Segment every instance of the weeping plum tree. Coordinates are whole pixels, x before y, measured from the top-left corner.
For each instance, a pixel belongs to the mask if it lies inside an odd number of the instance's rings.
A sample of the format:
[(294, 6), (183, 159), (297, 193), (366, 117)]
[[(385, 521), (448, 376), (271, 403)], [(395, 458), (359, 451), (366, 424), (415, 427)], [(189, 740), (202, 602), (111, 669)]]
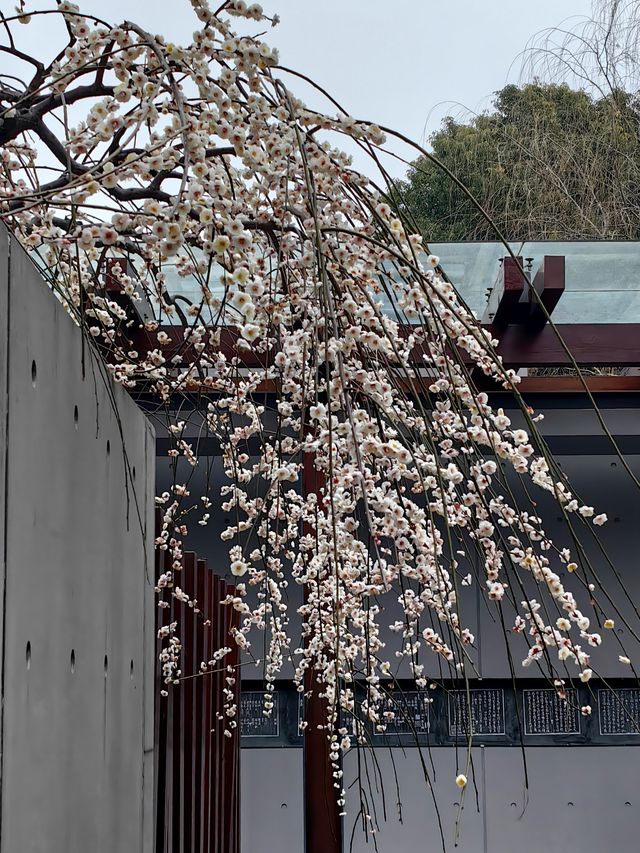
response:
[[(474, 638), (460, 609), (460, 588), (478, 582), (503, 615), (506, 627), (528, 641), (523, 666), (540, 666), (562, 696), (567, 677), (591, 679), (590, 650), (601, 643), (600, 627), (613, 627), (612, 604), (601, 605), (579, 537), (607, 519), (575, 495), (537, 432), (537, 418), (518, 395), (518, 376), (503, 367), (491, 336), (480, 327), (403, 212), (393, 211), (382, 165), (379, 185), (355, 171), (339, 140), (359, 145), (379, 165), (389, 131), (346, 114), (327, 95), (327, 115), (306, 107), (284, 81), (295, 79), (261, 35), (271, 20), (259, 5), (234, 0), (213, 11), (206, 0), (190, 0), (199, 24), (190, 43), (180, 46), (127, 21), (114, 27), (64, 0), (55, 8), (19, 9), (3, 19), (5, 72), (0, 79), (0, 212), (8, 228), (30, 253), (115, 382), (151, 398), (171, 437), (174, 477), (171, 488), (155, 498), (163, 516), (156, 547), (167, 554), (156, 592), (166, 620), (161, 658), (167, 691), (181, 678), (180, 627), (171, 617), (173, 600), (198, 604), (181, 579), (183, 548), (190, 529), (222, 513), (231, 520), (222, 535), (226, 565), (238, 584), (226, 603), (241, 614), (233, 641), (263, 668), (266, 713), (284, 660), (293, 661), (295, 684), (304, 692), (306, 671), (324, 699), (339, 805), (344, 806), (339, 754), (393, 720), (385, 685), (403, 661), (426, 696), (443, 678), (472, 676)], [(192, 431), (204, 430), (220, 442), (226, 482), (221, 492), (190, 493), (200, 462)], [(552, 497), (576, 540), (574, 552), (555, 544), (545, 531), (533, 496), (543, 491)], [(476, 387), (470, 371), (496, 381), (519, 401), (528, 429), (519, 428)], [(63, 36), (47, 62), (23, 48), (21, 38), (38, 25)], [(380, 638), (388, 602), (399, 608), (394, 646)], [(581, 612), (573, 592), (589, 584), (592, 613)], [(226, 646), (199, 667), (204, 672), (225, 666)], [(532, 496), (518, 502), (509, 483), (520, 477)], [(236, 709), (229, 698), (223, 726), (236, 727)], [(296, 584), (305, 590), (301, 605), (288, 593)], [(304, 468), (313, 473), (314, 489), (302, 487)], [(291, 627), (295, 609), (303, 625), (296, 638)], [(567, 568), (574, 588), (560, 578)]]

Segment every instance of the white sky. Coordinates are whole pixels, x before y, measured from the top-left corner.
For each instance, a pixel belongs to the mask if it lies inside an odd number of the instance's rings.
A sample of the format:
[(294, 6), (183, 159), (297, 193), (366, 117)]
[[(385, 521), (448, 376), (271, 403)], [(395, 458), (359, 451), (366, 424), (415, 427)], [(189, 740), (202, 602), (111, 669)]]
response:
[[(518, 82), (520, 69), (519, 55), (535, 32), (558, 24), (571, 25), (570, 17), (588, 15), (592, 0), (375, 0), (264, 0), (265, 11), (280, 13), (282, 24), (267, 33), (265, 41), (278, 47), (282, 64), (303, 72), (327, 89), (353, 115), (395, 128), (422, 143), (447, 114), (459, 115), (463, 108), (478, 111), (490, 105), (492, 93), (508, 82)], [(134, 19), (146, 28), (181, 43), (188, 40), (197, 23), (187, 0), (79, 0), (82, 11), (93, 13), (117, 24), (124, 19)], [(289, 77), (288, 86), (314, 107), (324, 107), (303, 84)], [(38, 36), (31, 26), (16, 31), (38, 41), (40, 46), (51, 49), (45, 29), (40, 26)], [(385, 165), (393, 175), (402, 176), (406, 167), (390, 158)], [(356, 156), (356, 165), (364, 171), (371, 171), (364, 155)], [(0, 0), (0, 7), (10, 15), (16, 3)], [(26, 8), (42, 8), (53, 4), (29, 0)]]

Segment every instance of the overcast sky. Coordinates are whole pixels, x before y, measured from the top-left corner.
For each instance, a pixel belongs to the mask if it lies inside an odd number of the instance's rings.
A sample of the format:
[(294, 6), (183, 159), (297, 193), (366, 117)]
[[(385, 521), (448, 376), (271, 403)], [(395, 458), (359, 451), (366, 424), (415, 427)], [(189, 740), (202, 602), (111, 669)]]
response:
[[(492, 93), (508, 82), (520, 79), (520, 55), (529, 40), (540, 30), (561, 24), (572, 26), (571, 17), (588, 15), (592, 0), (536, 0), (532, 3), (517, 0), (301, 0), (264, 0), (265, 11), (280, 13), (282, 24), (267, 33), (265, 40), (279, 48), (281, 63), (307, 74), (324, 87), (353, 115), (392, 127), (422, 143), (448, 113), (458, 115), (464, 108), (479, 111), (490, 105)], [(180, 43), (188, 39), (196, 23), (187, 0), (79, 0), (81, 9), (116, 22), (129, 18)], [(313, 107), (323, 107), (302, 85), (289, 77), (289, 86)], [(386, 165), (394, 175), (403, 175), (405, 166), (391, 160)], [(33, 0), (26, 7), (42, 8), (50, 3)], [(370, 171), (364, 157), (356, 162), (359, 168)], [(2, 1), (0, 6), (9, 13), (15, 4)]]
[[(517, 0), (343, 0), (275, 0), (283, 21), (270, 37), (280, 47), (282, 63), (304, 71), (326, 87), (352, 114), (396, 129), (422, 143), (448, 113), (459, 114), (463, 108), (479, 111), (490, 105), (493, 92), (520, 77), (520, 54), (532, 36), (544, 28), (555, 26), (570, 17), (588, 15), (592, 0), (537, 0), (531, 3)], [(402, 164), (390, 162), (386, 166), (397, 175), (406, 171)]]

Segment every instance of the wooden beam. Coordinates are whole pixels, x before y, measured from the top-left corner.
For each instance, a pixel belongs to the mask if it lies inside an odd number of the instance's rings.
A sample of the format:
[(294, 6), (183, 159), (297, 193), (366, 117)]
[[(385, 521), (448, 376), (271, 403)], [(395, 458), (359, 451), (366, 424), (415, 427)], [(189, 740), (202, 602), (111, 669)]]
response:
[[(510, 325), (502, 329), (485, 325), (499, 341), (497, 350), (507, 367), (571, 367), (572, 363), (557, 335), (562, 338), (577, 364), (581, 366), (594, 366), (625, 367), (640, 366), (640, 323), (600, 324), (574, 324), (547, 325), (535, 332), (520, 325)], [(179, 367), (193, 362), (196, 357), (194, 346), (184, 341), (184, 326), (162, 326), (157, 330), (167, 333), (169, 343), (162, 345), (157, 342), (157, 332), (150, 333), (142, 329), (121, 329), (116, 339), (125, 352), (134, 349), (141, 355), (152, 349), (161, 349), (169, 367), (172, 357), (180, 355)], [(269, 354), (259, 353), (251, 349), (236, 349), (238, 333), (230, 328), (222, 328), (219, 345), (207, 347), (206, 352), (222, 352), (227, 358), (238, 357), (242, 366), (258, 368), (267, 366), (276, 351)], [(424, 364), (423, 357), (426, 348), (419, 344), (412, 352), (412, 364), (418, 365)], [(402, 327), (402, 333), (409, 335), (411, 327)], [(471, 361), (463, 354), (464, 361)]]
[(529, 275), (523, 268), (522, 258), (503, 257), (497, 282), (492, 290), (482, 319), (482, 323), (491, 324), (497, 329), (503, 329), (512, 324), (521, 324), (532, 330), (541, 328), (547, 323), (547, 315), (551, 315), (565, 289), (565, 256), (545, 256), (531, 283)]
[[(542, 264), (536, 273), (532, 284), (532, 288), (538, 296), (539, 300), (531, 293), (530, 298), (530, 312), (525, 324), (530, 329), (541, 329), (547, 322), (547, 316), (552, 314), (565, 289), (565, 256), (544, 256)], [(546, 312), (540, 305), (540, 301), (546, 310)]]
[[(519, 392), (524, 395), (528, 393), (575, 394), (585, 393), (585, 385), (591, 393), (619, 393), (640, 392), (640, 376), (619, 376), (605, 375), (603, 376), (585, 376), (581, 379), (577, 376), (543, 376), (523, 377), (518, 386)], [(506, 391), (496, 383), (479, 380), (475, 383), (478, 389), (497, 393)]]
[[(156, 331), (150, 332), (143, 328), (119, 328), (115, 342), (126, 352), (133, 349), (141, 355), (158, 348), (162, 353), (168, 366), (186, 366), (200, 358), (189, 339), (185, 340), (185, 330), (192, 328), (179, 325), (161, 325)], [(234, 328), (222, 327), (216, 330), (219, 340), (215, 345), (210, 344), (206, 334), (203, 340), (206, 345), (204, 355), (221, 352), (228, 360), (237, 356), (242, 366), (253, 367), (264, 367), (271, 361), (268, 354), (259, 353), (252, 349), (237, 348), (239, 334)], [(170, 340), (162, 345), (158, 340), (158, 333), (165, 333)], [(172, 362), (173, 358), (180, 356), (180, 361)]]
[(497, 350), (506, 365), (512, 367), (532, 367), (571, 366), (572, 362), (561, 343), (560, 337), (578, 365), (593, 366), (626, 367), (640, 365), (640, 324), (559, 324), (552, 327), (547, 325), (535, 333), (521, 326), (511, 325), (503, 330), (493, 330), (500, 341)]
[(522, 256), (517, 258), (505, 257), (502, 261), (496, 283), (490, 293), (488, 303), (482, 319), (484, 323), (492, 324), (498, 328), (506, 326), (512, 322), (518, 322), (524, 306), (526, 306), (525, 278), (522, 266)]

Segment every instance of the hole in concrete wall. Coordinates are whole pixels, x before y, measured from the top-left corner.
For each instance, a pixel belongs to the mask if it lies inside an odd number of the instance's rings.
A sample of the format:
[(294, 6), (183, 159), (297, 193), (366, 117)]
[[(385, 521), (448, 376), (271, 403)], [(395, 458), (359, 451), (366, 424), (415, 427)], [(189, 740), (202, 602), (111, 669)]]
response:
[(132, 469), (132, 475), (134, 481), (136, 478), (136, 468), (134, 465)]
[(70, 661), (70, 667), (72, 675), (75, 671), (76, 665), (76, 659), (75, 650), (73, 649), (71, 650)]
[(134, 663), (133, 658), (130, 662), (130, 678), (133, 679), (134, 675)]
[(32, 384), (34, 388), (36, 386), (37, 374), (37, 366), (35, 360), (32, 361), (31, 370)]
[(108, 657), (105, 653), (104, 660), (104, 673), (106, 679), (108, 672)]
[(31, 666), (31, 659), (32, 657), (31, 644), (29, 640), (26, 645), (26, 650), (25, 654), (26, 658), (26, 666), (27, 670), (29, 670)]
[(110, 455), (111, 449), (109, 440), (107, 440), (106, 449), (107, 455)]
[(78, 428), (79, 414), (78, 407), (76, 404), (74, 407), (74, 422), (76, 429)]

